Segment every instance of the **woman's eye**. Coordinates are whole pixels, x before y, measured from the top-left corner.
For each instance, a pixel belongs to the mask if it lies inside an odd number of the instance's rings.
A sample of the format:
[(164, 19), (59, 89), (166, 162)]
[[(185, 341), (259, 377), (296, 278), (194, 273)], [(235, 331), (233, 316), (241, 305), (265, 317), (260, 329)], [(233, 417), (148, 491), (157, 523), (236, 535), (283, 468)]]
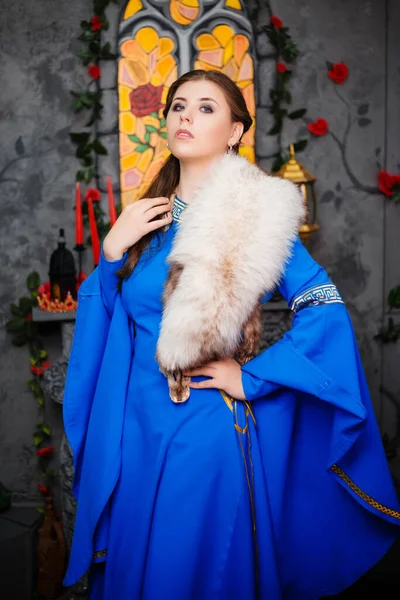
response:
[[(181, 112), (180, 111), (185, 108), (184, 105), (177, 103), (172, 106), (172, 110)], [(207, 113), (212, 113), (213, 111), (212, 107), (208, 105), (202, 105), (200, 108), (200, 110), (206, 109), (203, 111)]]

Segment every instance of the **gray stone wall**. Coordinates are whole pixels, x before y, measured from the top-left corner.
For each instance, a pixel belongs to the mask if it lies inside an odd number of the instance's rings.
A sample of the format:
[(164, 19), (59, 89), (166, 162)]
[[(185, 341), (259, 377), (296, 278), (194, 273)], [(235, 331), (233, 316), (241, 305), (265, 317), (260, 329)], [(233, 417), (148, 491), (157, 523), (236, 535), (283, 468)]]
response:
[[(400, 346), (381, 347), (373, 338), (381, 325), (389, 289), (400, 282), (399, 247), (400, 211), (383, 197), (377, 188), (378, 165), (392, 173), (400, 172), (399, 71), (400, 42), (397, 34), (400, 20), (400, 5), (397, 1), (359, 0), (332, 3), (327, 0), (285, 0), (260, 3), (251, 1), (247, 3), (254, 19), (259, 57), (258, 72), (260, 81), (270, 81), (275, 67), (266, 35), (261, 32), (262, 24), (269, 19), (269, 8), (288, 26), (301, 51), (291, 85), (294, 107), (306, 107), (311, 121), (323, 116), (330, 123), (327, 136), (314, 138), (307, 135), (306, 123), (290, 122), (283, 131), (283, 145), (304, 137), (310, 137), (309, 145), (297, 158), (317, 179), (316, 188), (319, 199), (319, 222), (322, 229), (310, 240), (309, 249), (316, 260), (324, 266), (338, 287), (350, 311), (375, 409), (382, 431), (393, 437), (396, 426), (396, 409), (381, 391), (381, 385), (400, 398), (400, 380), (398, 374)], [(257, 154), (260, 163), (267, 168), (271, 163), (267, 157), (276, 150), (275, 140), (264, 133), (269, 127), (268, 87), (259, 86)], [(327, 76), (326, 61), (347, 63), (351, 75), (344, 85), (336, 85)]]
[[(301, 51), (291, 87), (295, 107), (307, 107), (309, 119), (326, 117), (331, 131), (322, 138), (313, 138), (307, 133), (306, 122), (296, 122), (286, 126), (282, 136), (285, 144), (296, 138), (310, 137), (309, 147), (297, 157), (318, 179), (316, 186), (320, 202), (319, 219), (321, 230), (311, 241), (310, 252), (327, 270), (341, 291), (352, 317), (376, 411), (382, 430), (393, 436), (395, 431), (395, 409), (380, 392), (381, 384), (399, 396), (399, 347), (381, 348), (374, 339), (385, 309), (385, 298), (390, 287), (400, 282), (399, 249), (400, 207), (393, 207), (377, 192), (377, 161), (390, 172), (400, 172), (400, 118), (398, 107), (400, 92), (399, 56), (400, 4), (395, 0), (350, 0), (338, 2), (327, 0), (302, 0), (262, 1), (249, 0), (246, 4), (254, 25), (258, 57), (257, 157), (263, 167), (270, 168), (271, 160), (267, 158), (275, 149), (275, 139), (266, 135), (269, 126), (268, 93), (276, 64), (261, 25), (269, 20), (269, 6), (288, 26)], [(0, 1), (0, 193), (0, 250), (2, 275), (0, 279), (0, 315), (2, 325), (8, 318), (9, 303), (23, 294), (27, 273), (36, 269), (46, 281), (50, 252), (56, 245), (58, 227), (65, 226), (69, 248), (74, 244), (74, 177), (78, 166), (67, 132), (80, 129), (85, 119), (72, 114), (69, 90), (85, 86), (86, 74), (75, 55), (80, 43), (76, 39), (80, 20), (91, 18), (91, 0), (72, 0), (68, 2), (15, 0), (11, 3)], [(25, 385), (29, 372), (26, 348), (13, 348), (2, 326), (0, 332), (0, 480), (22, 498), (34, 498), (36, 494), (36, 461), (31, 437), (37, 414), (35, 402)], [(116, 91), (107, 89), (103, 122), (104, 142), (112, 152), (100, 162), (102, 188), (106, 172), (117, 182), (118, 169)], [(325, 61), (347, 62), (351, 76), (344, 86), (337, 86), (327, 78)], [(60, 405), (48, 405), (46, 419), (53, 425), (55, 446), (59, 447), (62, 430)], [(55, 331), (46, 338), (51, 360), (56, 360), (62, 351), (60, 333)], [(115, 87), (115, 66), (110, 64), (103, 67), (102, 87)], [(111, 26), (107, 36), (113, 43), (115, 39), (119, 8), (114, 6), (110, 12)], [(360, 122), (359, 106), (369, 106), (364, 116), (370, 123)]]
[[(0, 314), (1, 318), (0, 337), (0, 480), (22, 499), (36, 497), (37, 465), (32, 436), (38, 415), (36, 403), (25, 383), (30, 377), (27, 347), (14, 348), (2, 324), (9, 318), (9, 305), (26, 292), (25, 280), (30, 271), (37, 270), (43, 281), (48, 280), (48, 265), (51, 251), (56, 247), (59, 227), (65, 227), (68, 247), (74, 244), (74, 182), (77, 165), (68, 132), (83, 125), (71, 110), (70, 90), (84, 85), (86, 76), (75, 53), (80, 45), (76, 38), (81, 20), (91, 15), (91, 0), (71, 0), (67, 2), (18, 0), (14, 2), (0, 2), (0, 228)], [(58, 449), (62, 429), (60, 405), (47, 403), (46, 420), (53, 426), (54, 444)], [(56, 360), (61, 352), (60, 334), (47, 328), (46, 345), (50, 353), (50, 360)]]

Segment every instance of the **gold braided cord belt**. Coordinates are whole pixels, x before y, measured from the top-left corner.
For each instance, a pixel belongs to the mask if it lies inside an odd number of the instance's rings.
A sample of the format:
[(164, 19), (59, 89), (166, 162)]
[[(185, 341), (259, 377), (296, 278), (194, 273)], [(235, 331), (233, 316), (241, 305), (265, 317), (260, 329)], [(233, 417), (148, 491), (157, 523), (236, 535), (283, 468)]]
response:
[[(360, 488), (338, 465), (335, 464), (329, 469), (334, 473), (361, 499), (377, 511), (400, 521), (400, 512), (386, 506), (376, 500)], [(235, 419), (234, 427), (238, 433), (244, 434), (248, 433), (248, 416), (250, 415), (256, 427), (256, 420), (254, 414), (248, 401), (243, 402), (246, 408), (245, 412), (246, 422), (245, 426), (242, 429), (238, 424), (237, 419)], [(232, 412), (234, 413), (234, 405), (236, 401), (225, 393), (224, 391), (220, 390), (220, 392), (225, 402)]]

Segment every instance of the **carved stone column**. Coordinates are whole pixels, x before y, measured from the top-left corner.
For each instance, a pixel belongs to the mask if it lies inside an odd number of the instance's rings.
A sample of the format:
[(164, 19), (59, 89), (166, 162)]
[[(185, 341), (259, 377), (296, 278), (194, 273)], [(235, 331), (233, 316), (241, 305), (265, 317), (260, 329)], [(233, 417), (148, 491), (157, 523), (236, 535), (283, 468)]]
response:
[[(75, 313), (46, 313), (35, 309), (32, 317), (36, 321), (60, 321), (62, 340), (62, 355), (44, 372), (42, 385), (46, 401), (53, 401), (59, 404), (63, 403), (64, 391), (68, 364), (74, 332), (75, 322)], [(68, 552), (71, 550), (76, 510), (76, 501), (72, 492), (73, 468), (73, 460), (72, 451), (64, 431), (63, 433), (60, 446), (59, 463), (60, 490), (61, 496), (61, 508), (64, 534)], [(86, 593), (88, 588), (87, 573), (73, 588), (74, 592), (78, 595)]]

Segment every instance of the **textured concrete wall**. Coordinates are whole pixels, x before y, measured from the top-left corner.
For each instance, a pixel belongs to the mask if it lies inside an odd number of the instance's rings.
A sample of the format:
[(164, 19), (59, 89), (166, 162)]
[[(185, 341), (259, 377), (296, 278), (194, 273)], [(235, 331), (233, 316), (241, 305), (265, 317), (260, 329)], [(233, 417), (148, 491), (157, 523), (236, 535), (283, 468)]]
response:
[[(329, 133), (323, 137), (310, 139), (308, 147), (297, 157), (318, 179), (316, 186), (320, 203), (319, 214), (320, 232), (314, 236), (309, 246), (311, 253), (328, 271), (344, 298), (351, 314), (375, 408), (382, 430), (394, 436), (396, 411), (380, 390), (381, 384), (400, 397), (400, 381), (398, 375), (399, 347), (381, 348), (373, 337), (380, 327), (389, 289), (400, 282), (399, 250), (400, 208), (391, 206), (377, 189), (379, 165), (393, 174), (400, 171), (400, 130), (398, 109), (400, 77), (398, 62), (400, 47), (398, 32), (400, 16), (400, 4), (394, 0), (357, 0), (334, 2), (315, 0), (286, 0), (260, 3), (248, 2), (257, 32), (269, 16), (268, 7), (287, 24), (301, 52), (291, 86), (294, 108), (307, 107), (309, 119), (326, 118), (329, 124)], [(271, 160), (265, 159), (276, 149), (274, 139), (263, 134), (269, 127), (268, 88), (259, 87), (257, 153), (260, 163), (268, 168)], [(259, 81), (269, 81), (276, 66), (265, 33), (257, 35)], [(326, 60), (333, 63), (343, 61), (349, 66), (350, 76), (344, 86), (336, 85), (327, 76)], [(296, 121), (288, 124), (283, 133), (283, 144), (308, 136), (306, 126)]]
[[(301, 51), (291, 88), (295, 107), (307, 107), (309, 118), (326, 117), (331, 131), (323, 138), (311, 138), (308, 148), (297, 157), (318, 178), (317, 190), (320, 201), (319, 221), (322, 229), (313, 239), (310, 249), (315, 258), (325, 266), (340, 289), (351, 313), (376, 411), (383, 430), (394, 434), (394, 409), (381, 396), (379, 389), (382, 383), (393, 392), (400, 394), (400, 385), (397, 370), (399, 351), (392, 348), (382, 350), (373, 337), (381, 323), (385, 295), (390, 287), (400, 281), (400, 267), (395, 255), (399, 251), (400, 209), (390, 206), (376, 190), (377, 160), (391, 172), (399, 171), (400, 116), (397, 108), (400, 89), (400, 74), (396, 60), (400, 54), (400, 4), (395, 0), (341, 0), (283, 0), (270, 2), (273, 13), (281, 17), (289, 27)], [(0, 140), (0, 238), (1, 266), (0, 314), (2, 324), (8, 319), (8, 304), (23, 294), (26, 275), (35, 268), (45, 280), (50, 252), (55, 246), (59, 226), (65, 226), (70, 248), (74, 238), (73, 186), (77, 163), (68, 136), (68, 130), (80, 130), (82, 122), (71, 112), (69, 91), (83, 86), (87, 76), (75, 55), (80, 20), (91, 16), (91, 0), (71, 0), (67, 2), (15, 0), (11, 3), (0, 2)], [(0, 328), (0, 480), (23, 497), (35, 496), (36, 465), (31, 435), (38, 410), (24, 382), (29, 378), (26, 349), (12, 348), (5, 330)], [(257, 158), (266, 169), (272, 162), (267, 158), (275, 149), (275, 140), (265, 134), (269, 127), (268, 94), (276, 63), (260, 26), (269, 20), (268, 3), (249, 0), (246, 5), (253, 19), (257, 42), (259, 81), (267, 84), (258, 86)], [(110, 133), (103, 140), (112, 153), (100, 162), (102, 188), (106, 172), (116, 179), (118, 171), (116, 91), (107, 89), (102, 131)], [(345, 86), (337, 86), (327, 78), (325, 61), (347, 62), (351, 76)], [(296, 122), (284, 129), (283, 142), (287, 143), (297, 137), (308, 137), (305, 123)], [(48, 406), (47, 418), (53, 425), (57, 447), (61, 431), (60, 406)], [(115, 87), (115, 65), (104, 65), (102, 87)], [(60, 353), (60, 336), (55, 332), (47, 338), (52, 359)], [(114, 6), (110, 12), (111, 26), (107, 36), (114, 43), (119, 9)], [(357, 114), (361, 106), (367, 106), (366, 115)]]
[[(81, 125), (71, 109), (70, 90), (84, 84), (86, 76), (75, 53), (81, 44), (76, 40), (80, 21), (91, 14), (91, 0), (72, 0), (68, 2), (15, 0), (15, 2), (0, 2), (0, 252), (1, 259), (0, 296), (1, 324), (9, 318), (9, 304), (25, 293), (25, 280), (30, 271), (36, 270), (40, 273), (42, 280), (46, 280), (50, 253), (56, 246), (59, 227), (65, 227), (69, 248), (74, 244), (74, 220), (73, 205), (74, 181), (77, 165), (67, 132)], [(27, 349), (11, 347), (9, 335), (0, 327), (0, 481), (23, 497), (36, 495), (37, 459), (34, 453), (32, 434), (37, 420), (37, 405), (25, 383), (30, 377)], [(53, 427), (56, 446), (59, 442), (61, 429), (61, 406), (48, 404), (46, 419)], [(50, 359), (56, 359), (60, 351), (60, 339), (56, 332), (46, 338), (46, 345), (50, 350)]]

